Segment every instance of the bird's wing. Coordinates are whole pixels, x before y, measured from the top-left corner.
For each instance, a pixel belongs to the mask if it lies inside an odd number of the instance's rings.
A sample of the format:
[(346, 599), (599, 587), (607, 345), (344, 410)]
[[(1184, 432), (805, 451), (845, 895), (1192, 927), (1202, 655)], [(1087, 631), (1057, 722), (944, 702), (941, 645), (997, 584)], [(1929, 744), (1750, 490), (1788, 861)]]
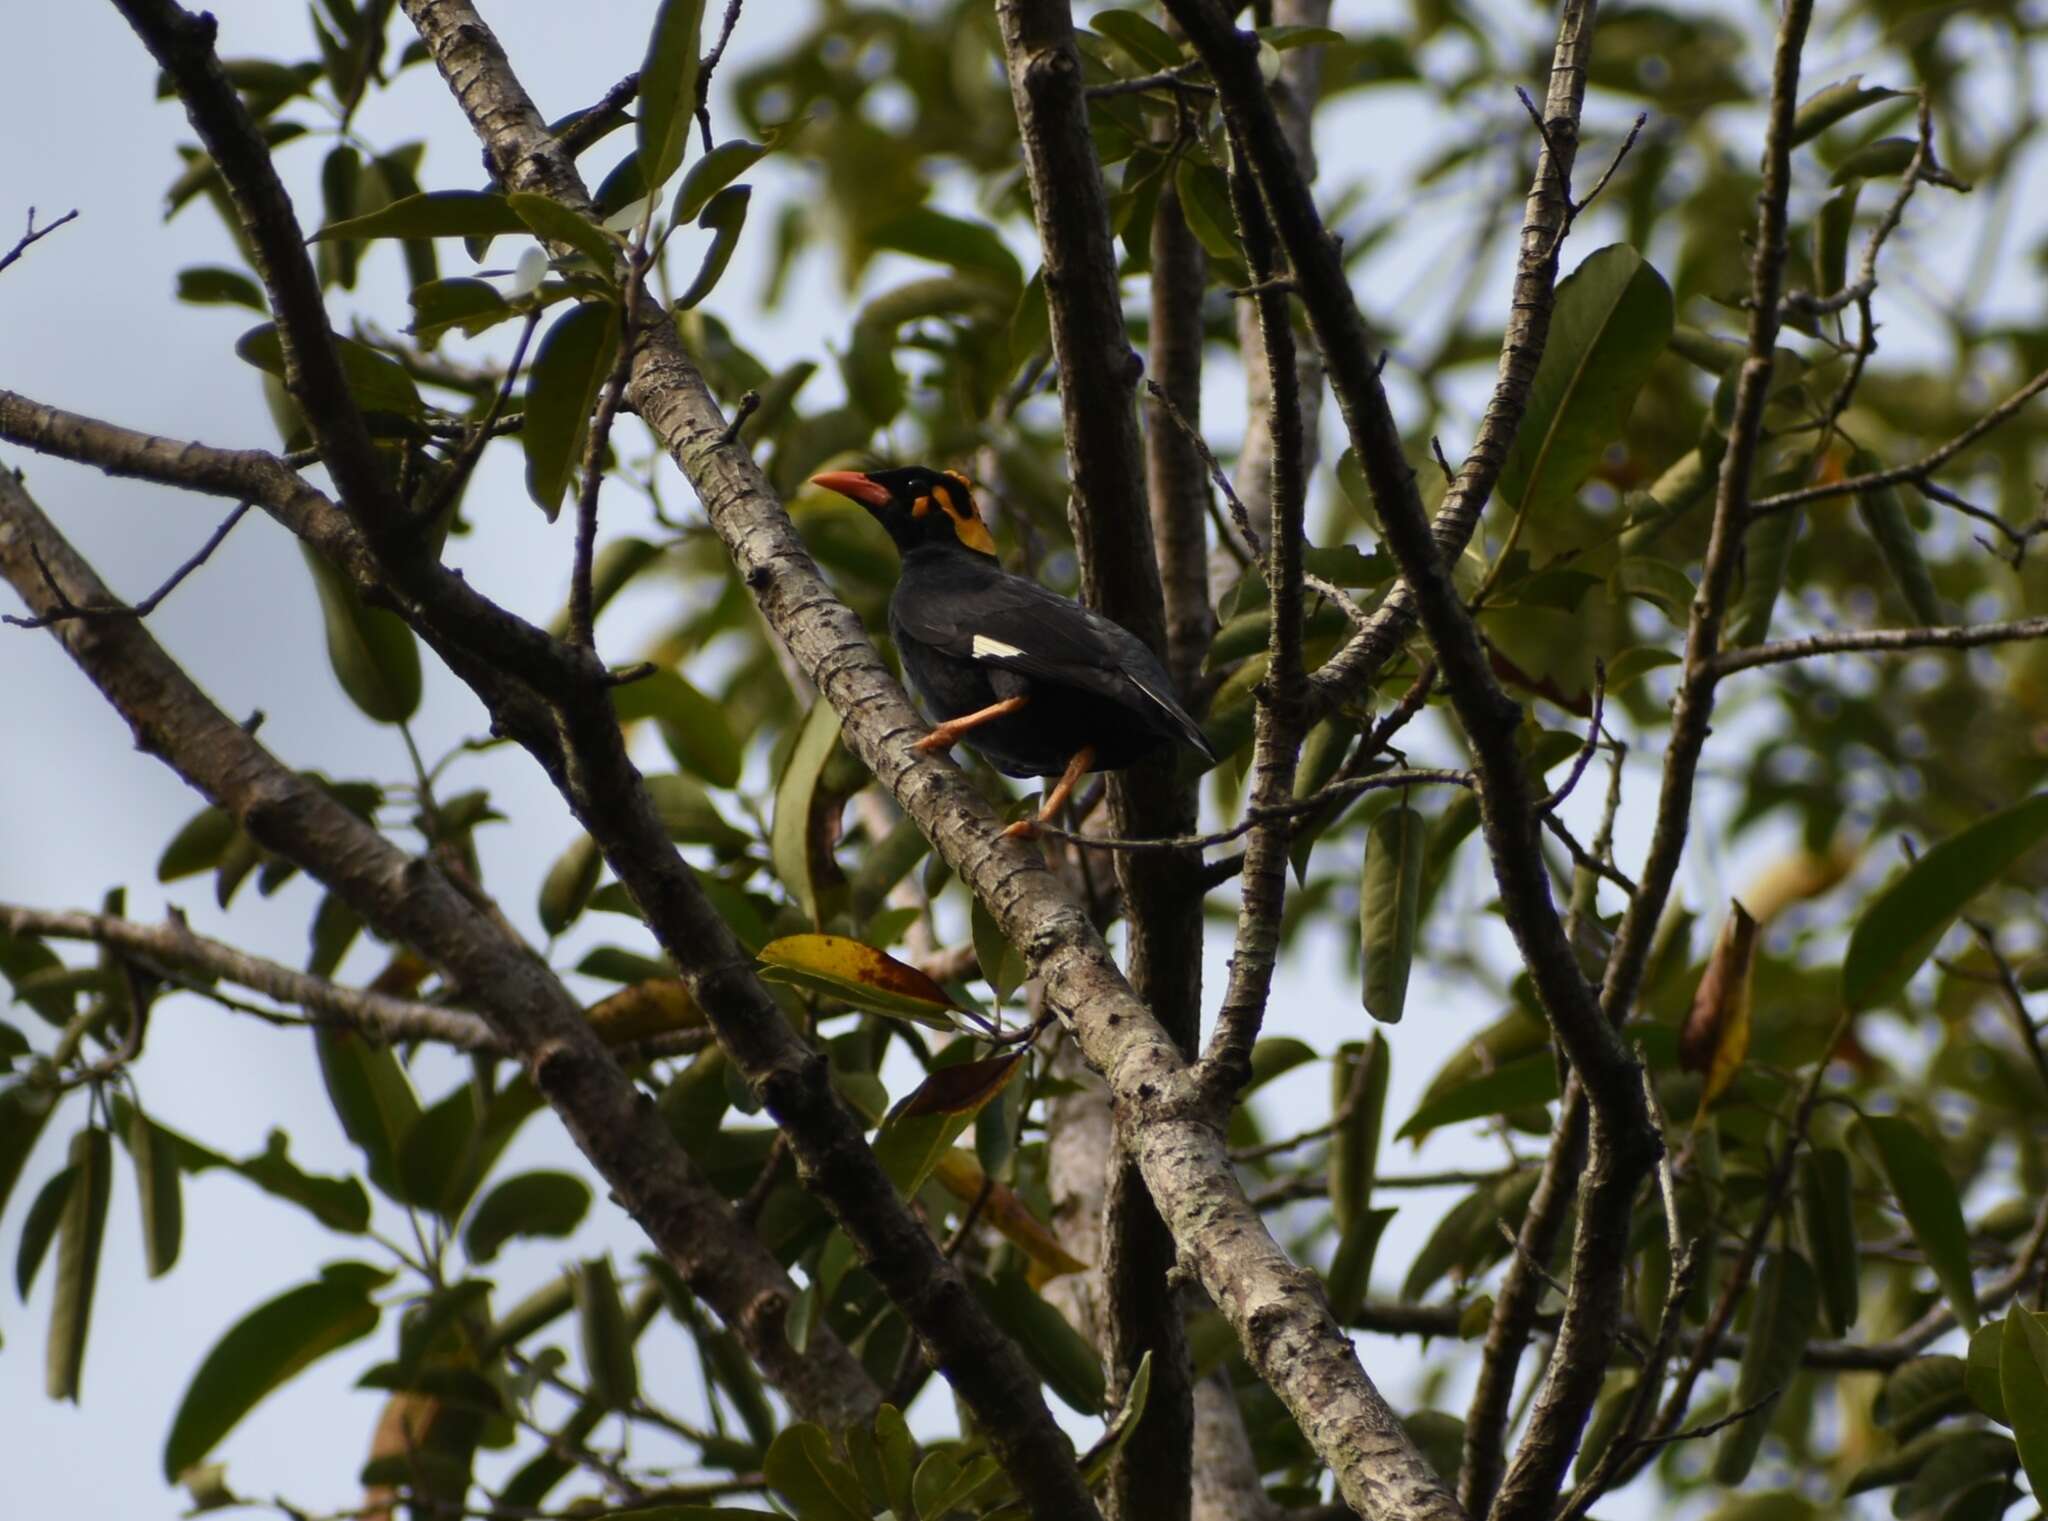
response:
[(911, 636), (956, 657), (1046, 681), (1096, 692), (1135, 709), (1152, 708), (1165, 732), (1175, 733), (1212, 760), (1216, 759), (1200, 727), (1177, 702), (1170, 679), (1147, 645), (1115, 622), (1025, 578), (1002, 573), (956, 596), (910, 598), (911, 606), (896, 605), (895, 615)]

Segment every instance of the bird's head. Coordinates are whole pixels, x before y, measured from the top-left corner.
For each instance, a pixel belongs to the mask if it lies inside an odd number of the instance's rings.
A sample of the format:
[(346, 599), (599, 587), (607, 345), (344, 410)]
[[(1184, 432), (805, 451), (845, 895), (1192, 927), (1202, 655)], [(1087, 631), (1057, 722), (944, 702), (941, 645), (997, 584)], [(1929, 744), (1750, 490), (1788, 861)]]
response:
[(811, 483), (840, 494), (862, 505), (875, 517), (903, 553), (924, 546), (958, 546), (993, 557), (997, 548), (979, 513), (969, 481), (961, 474), (915, 466), (874, 472), (836, 471), (815, 475)]

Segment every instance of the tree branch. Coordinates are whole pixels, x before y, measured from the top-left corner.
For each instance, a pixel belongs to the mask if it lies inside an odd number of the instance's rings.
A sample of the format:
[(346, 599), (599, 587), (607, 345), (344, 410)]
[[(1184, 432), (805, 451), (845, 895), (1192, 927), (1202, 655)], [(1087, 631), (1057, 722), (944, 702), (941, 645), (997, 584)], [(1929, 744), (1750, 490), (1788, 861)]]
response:
[[(692, 1288), (720, 1314), (776, 1388), (809, 1418), (841, 1425), (872, 1413), (880, 1393), (841, 1342), (827, 1332), (801, 1357), (789, 1346), (784, 1321), (797, 1289), (756, 1236), (737, 1225), (725, 1200), (697, 1173), (660, 1118), (607, 1053), (576, 1002), (548, 969), (430, 861), (404, 854), (317, 786), (285, 767), (202, 693), (137, 620), (57, 624), (54, 637), (134, 730), (139, 748), (160, 758), (234, 817), (253, 839), (322, 881), (387, 938), (414, 946), (485, 1011), (484, 1017), (522, 1064), (612, 1191)], [(0, 469), (0, 572), (36, 613), (54, 604), (43, 565), (72, 602), (104, 601), (106, 590), (9, 473)]]
[(25, 229), (22, 235), (4, 254), (0, 254), (0, 273), (4, 271), (21, 258), (28, 248), (70, 222), (76, 220), (79, 214), (75, 208), (39, 229), (35, 226), (35, 209), (32, 205), (28, 210)]

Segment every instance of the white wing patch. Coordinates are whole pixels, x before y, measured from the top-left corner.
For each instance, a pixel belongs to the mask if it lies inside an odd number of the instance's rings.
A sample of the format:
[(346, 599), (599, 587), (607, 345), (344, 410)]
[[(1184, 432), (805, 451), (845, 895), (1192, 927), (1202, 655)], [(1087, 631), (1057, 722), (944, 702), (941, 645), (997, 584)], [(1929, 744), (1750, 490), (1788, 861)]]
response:
[(1022, 656), (1024, 652), (1019, 648), (982, 634), (974, 634), (971, 643), (971, 656), (980, 660), (997, 660)]

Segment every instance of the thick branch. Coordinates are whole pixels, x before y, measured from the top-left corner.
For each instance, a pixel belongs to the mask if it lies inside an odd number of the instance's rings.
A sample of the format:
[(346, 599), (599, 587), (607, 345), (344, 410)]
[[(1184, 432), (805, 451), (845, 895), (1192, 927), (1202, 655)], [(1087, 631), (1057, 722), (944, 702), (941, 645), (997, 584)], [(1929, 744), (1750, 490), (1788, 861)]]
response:
[[(696, 1292), (719, 1313), (791, 1407), (837, 1425), (870, 1414), (880, 1394), (844, 1346), (827, 1332), (801, 1357), (789, 1345), (784, 1319), (797, 1291), (785, 1272), (684, 1156), (665, 1125), (605, 1051), (576, 1002), (549, 970), (431, 862), (401, 852), (320, 788), (284, 766), (206, 698), (139, 622), (59, 623), (50, 633), (131, 726), (139, 748), (161, 758), (236, 819), (253, 839), (325, 883), (385, 937), (413, 946), (477, 1003), (501, 1041), (515, 1053), (613, 1193)], [(0, 571), (35, 613), (55, 603), (43, 566), (75, 603), (104, 600), (105, 587), (33, 503), (11, 473), (0, 470)]]

